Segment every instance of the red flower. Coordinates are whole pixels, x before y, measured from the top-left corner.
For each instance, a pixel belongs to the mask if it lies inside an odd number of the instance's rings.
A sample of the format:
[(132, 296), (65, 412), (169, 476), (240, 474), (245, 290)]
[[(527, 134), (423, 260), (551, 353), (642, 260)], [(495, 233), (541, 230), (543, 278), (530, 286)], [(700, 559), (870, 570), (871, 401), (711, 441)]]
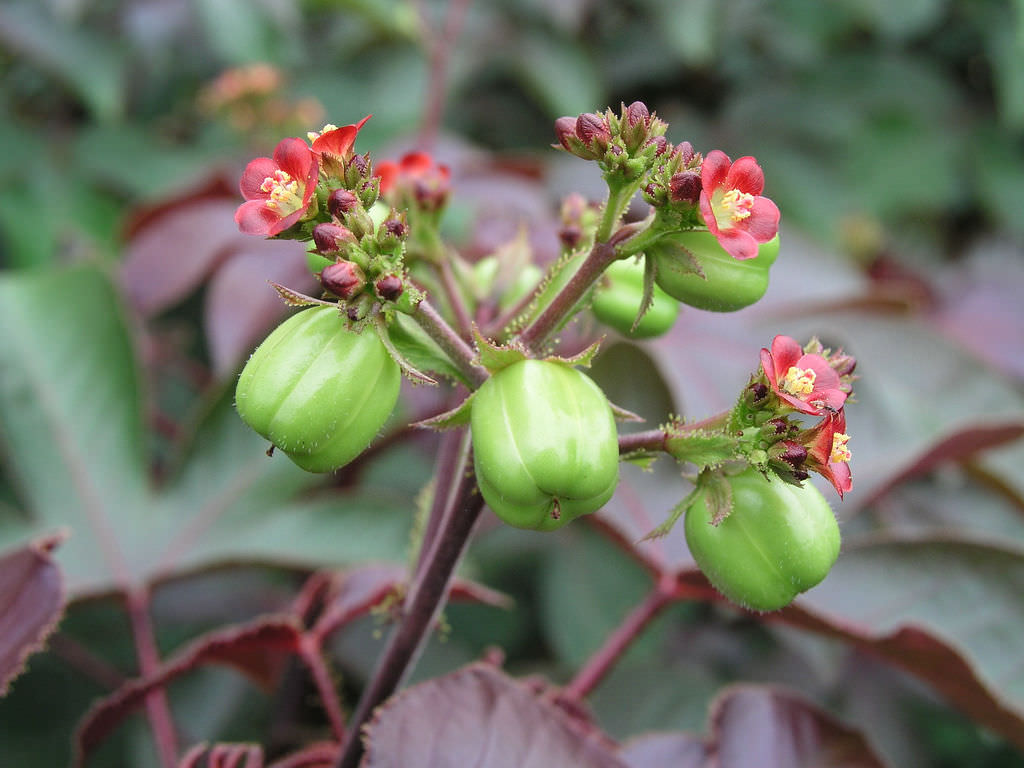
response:
[(318, 175), (318, 163), (316, 157), (302, 140), (297, 138), (285, 138), (276, 146), (272, 158), (263, 157), (252, 160), (245, 169), (240, 180), (240, 190), (246, 201), (236, 210), (235, 219), (241, 232), (254, 235), (275, 236), (295, 224), (308, 210), (315, 191)]
[(700, 210), (709, 231), (714, 234), (723, 248), (736, 259), (744, 260), (754, 258), (758, 253), (758, 244), (771, 240), (777, 234), (780, 215), (777, 206), (769, 199), (760, 195), (764, 187), (764, 178), (762, 170), (753, 157), (743, 157), (734, 162), (721, 150), (712, 150), (704, 160), (701, 169)]
[(444, 204), (450, 190), (450, 169), (445, 165), (438, 164), (431, 155), (421, 152), (413, 152), (404, 155), (399, 162), (383, 161), (375, 165), (375, 173), (380, 179), (380, 189), (382, 194), (386, 194), (394, 190), (409, 191), (417, 205), (426, 210), (436, 210)]
[(841, 498), (852, 488), (852, 478), (849, 464), (851, 453), (847, 445), (850, 438), (846, 431), (846, 421), (843, 411), (828, 412), (822, 421), (813, 428), (801, 433), (797, 440), (807, 448), (806, 467), (821, 474), (835, 487)]
[(837, 411), (844, 405), (847, 395), (841, 388), (839, 376), (826, 359), (819, 354), (807, 354), (793, 338), (779, 335), (772, 340), (771, 349), (762, 349), (760, 355), (761, 364), (770, 386), (777, 396), (797, 411), (818, 416), (825, 409)]
[(326, 154), (343, 160), (348, 158), (352, 151), (358, 132), (372, 115), (368, 115), (355, 124), (338, 127), (332, 124), (325, 125), (321, 131), (308, 133), (308, 137), (312, 145), (312, 151), (319, 156)]

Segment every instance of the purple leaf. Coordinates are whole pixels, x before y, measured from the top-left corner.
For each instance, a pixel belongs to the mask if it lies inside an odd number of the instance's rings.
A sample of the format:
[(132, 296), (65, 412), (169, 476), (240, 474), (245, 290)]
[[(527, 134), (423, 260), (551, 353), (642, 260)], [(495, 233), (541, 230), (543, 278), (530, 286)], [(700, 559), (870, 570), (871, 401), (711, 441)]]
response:
[(258, 682), (268, 685), (275, 679), (287, 655), (297, 651), (302, 637), (301, 630), (292, 618), (267, 616), (246, 624), (210, 633), (198, 639), (163, 664), (157, 674), (131, 681), (93, 706), (80, 723), (76, 739), (76, 766), (82, 766), (85, 759), (130, 713), (143, 704), (147, 694), (203, 664), (216, 663), (228, 664), (244, 672)]
[(121, 282), (133, 306), (145, 316), (154, 315), (174, 305), (192, 293), (225, 257), (249, 239), (239, 232), (232, 217), (239, 201), (223, 199), (206, 199), (169, 209), (145, 222), (130, 242), (121, 270)]
[(809, 702), (790, 692), (764, 686), (741, 685), (726, 688), (712, 705), (709, 719), (711, 733), (707, 741), (686, 733), (644, 736), (632, 741), (623, 748), (622, 754), (631, 768), (793, 768), (797, 766), (812, 766), (816, 768), (885, 768), (883, 764), (860, 734)]
[(0, 697), (6, 693), (10, 681), (22, 671), (26, 658), (32, 653), (40, 650), (45, 640), (54, 629), (63, 610), (64, 596), (61, 573), (49, 553), (64, 540), (64, 535), (58, 533), (44, 537), (0, 557)]
[(469, 765), (495, 768), (626, 768), (614, 748), (594, 735), (585, 733), (566, 713), (491, 666), (476, 664), (402, 691), (382, 706), (366, 729), (367, 749), (362, 768), (464, 768)]
[(287, 756), (283, 757), (271, 764), (270, 768), (333, 768), (336, 762), (340, 748), (338, 744), (331, 742), (322, 742), (307, 746), (300, 750)]
[(319, 295), (319, 285), (307, 268), (304, 246), (295, 240), (261, 240), (247, 236), (239, 249), (215, 273), (209, 283), (204, 310), (204, 323), (215, 375), (222, 377), (233, 372), (280, 318), (289, 310), (269, 283), (280, 283), (295, 291)]

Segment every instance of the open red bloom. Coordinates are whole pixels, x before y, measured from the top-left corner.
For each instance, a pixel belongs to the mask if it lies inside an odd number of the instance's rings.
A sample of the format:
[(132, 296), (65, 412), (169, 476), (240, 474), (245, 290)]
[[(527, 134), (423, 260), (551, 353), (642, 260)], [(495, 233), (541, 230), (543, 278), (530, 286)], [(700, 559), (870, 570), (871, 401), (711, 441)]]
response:
[(357, 123), (338, 127), (331, 124), (325, 125), (321, 132), (310, 132), (309, 136), (312, 146), (312, 151), (319, 156), (326, 154), (344, 160), (350, 156), (359, 131), (372, 115), (368, 115)]
[(240, 180), (240, 191), (246, 200), (235, 213), (235, 220), (241, 232), (255, 235), (274, 236), (294, 225), (306, 213), (314, 194), (318, 176), (318, 160), (304, 141), (297, 138), (285, 138), (276, 146), (272, 158), (263, 157), (252, 160), (245, 169)]
[(796, 410), (806, 414), (819, 415), (824, 409), (838, 411), (845, 402), (847, 395), (841, 388), (839, 376), (822, 355), (805, 353), (798, 343), (790, 337), (781, 335), (774, 338), (770, 349), (762, 349), (760, 355), (761, 364), (770, 386), (777, 396)]
[(764, 186), (763, 171), (754, 158), (750, 156), (739, 158), (734, 164), (723, 151), (713, 150), (704, 158), (701, 170), (701, 190), (699, 202), (701, 213), (708, 228), (725, 250), (736, 259), (744, 260), (757, 257), (759, 244), (770, 240), (777, 234), (780, 215), (777, 206), (768, 198), (761, 196)]
[(375, 165), (375, 173), (380, 179), (380, 189), (382, 194), (387, 194), (393, 190), (408, 191), (419, 206), (427, 210), (437, 210), (446, 200), (450, 190), (450, 170), (447, 165), (438, 164), (430, 154), (422, 152), (412, 152), (403, 156), (399, 162), (383, 161)]
[(850, 438), (846, 431), (846, 421), (843, 411), (828, 412), (821, 422), (813, 428), (800, 434), (797, 441), (804, 445), (807, 450), (806, 467), (821, 474), (835, 487), (841, 498), (852, 488), (852, 479), (849, 463), (851, 453), (847, 445)]

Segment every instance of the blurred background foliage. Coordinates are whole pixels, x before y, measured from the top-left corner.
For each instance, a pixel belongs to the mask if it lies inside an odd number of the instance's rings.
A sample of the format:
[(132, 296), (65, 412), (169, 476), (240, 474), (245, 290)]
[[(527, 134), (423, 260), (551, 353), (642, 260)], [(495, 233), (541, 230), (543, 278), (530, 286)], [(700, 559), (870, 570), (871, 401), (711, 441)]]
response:
[[(1021, 296), (1024, 181), (1024, 0), (683, 0), (480, 0), (470, 4), (450, 56), (439, 152), (491, 151), (503, 175), (476, 178), (484, 197), (513, 199), (554, 247), (552, 223), (559, 193), (594, 182), (580, 163), (549, 149), (554, 118), (641, 99), (671, 124), (670, 139), (759, 158), (788, 233), (809, 235), (800, 280), (780, 281), (802, 299), (827, 301), (859, 277), (895, 278), (901, 302), (952, 298), (936, 316), (955, 340), (962, 320), (988, 319), (986, 340), (972, 350), (993, 368), (951, 367), (965, 379), (988, 376), (1000, 383), (970, 396), (969, 420), (988, 407), (1021, 412), (1020, 312), (1008, 309)], [(413, 142), (430, 107), (431, 51), (421, 32), (420, 13), (440, 27), (447, 3), (394, 0), (4, 0), (0, 8), (0, 265), (10, 273), (97, 263), (116, 273), (148, 211), (195, 193), (213, 177), (234, 180), (246, 159), (271, 151), (278, 138), (375, 115), (360, 135), (358, 149), (381, 152)], [(708, 701), (729, 680), (770, 680), (794, 685), (862, 727), (895, 766), (1024, 766), (1017, 750), (945, 703), (919, 682), (837, 642), (702, 604), (673, 608), (638, 644), (592, 700), (600, 724), (619, 739), (653, 728), (702, 730)], [(512, 613), (477, 605), (453, 606), (446, 615), (452, 630), (424, 657), (417, 680), (449, 670), (495, 644), (505, 648), (513, 672), (539, 671), (564, 680), (643, 594), (645, 577), (630, 558), (585, 526), (555, 540), (498, 528), (481, 539), (467, 567), (472, 574), (517, 598)], [(152, 312), (186, 360), (145, 347), (145, 377), (156, 392), (160, 416), (145, 434), (155, 479), (186, 477), (164, 489), (160, 508), (186, 512), (260, 442), (238, 432), (225, 398), (236, 359), (220, 364), (199, 331), (200, 299), (185, 290)], [(67, 661), (83, 645), (127, 675), (135, 666), (123, 619), (92, 581), (61, 627), (60, 654), (40, 656), (0, 707), (0, 741), (18, 766), (64, 764), (74, 723), (102, 687), (103, 674), (67, 674)], [(871, 493), (845, 530), (945, 531), (967, 524), (1018, 550), (1023, 541), (1018, 448), (969, 469), (941, 467), (880, 499), (885, 453), (855, 475)], [(283, 606), (299, 583), (288, 569), (257, 568), (191, 575), (159, 591), (153, 608), (165, 652), (209, 628)], [(236, 675), (205, 669), (172, 692), (183, 730), (198, 738), (251, 738), (284, 721), (294, 729), (271, 733), (270, 743), (291, 744), (318, 732), (323, 718), (302, 708), (310, 697), (259, 699)], [(430, 475), (429, 452), (417, 444), (379, 452), (368, 465), (334, 479), (339, 489), (388, 487), (388, 511), (355, 509), (352, 522), (372, 531), (337, 557), (405, 557), (405, 511)], [(308, 565), (330, 561), (330, 543), (316, 542), (320, 510), (311, 503), (307, 535), (284, 548), (277, 528), (234, 542), (231, 526), (183, 566), (197, 568), (244, 554)], [(656, 420), (686, 396), (660, 377), (677, 371), (664, 344), (651, 360), (635, 347), (616, 347), (646, 394), (629, 402), (637, 381), (607, 380), (615, 400)], [(368, 673), (379, 646), (377, 620), (366, 620), (339, 638), (332, 650), (350, 700)], [(150, 750), (141, 718), (100, 752), (96, 765), (149, 764)], [(311, 481), (277, 465), (260, 481), (279, 490), (267, 501), (253, 491), (238, 504), (302, 503)], [(16, 427), (9, 426), (8, 462), (0, 486), (0, 522), (20, 517), (24, 471), (14, 471)], [(731, 348), (749, 371), (749, 343), (731, 345), (728, 331), (696, 338), (693, 356), (708, 359)], [(865, 414), (886, 395), (885, 356), (865, 385)], [(890, 424), (865, 421), (862, 445), (891, 446)], [(898, 321), (860, 332), (878, 349), (894, 341)], [(106, 290), (66, 280), (60, 295), (97, 292), (92, 308), (106, 306)], [(87, 321), (59, 350), (71, 355), (96, 326)], [(452, 232), (465, 237), (469, 214), (455, 197)], [(96, 366), (130, 372), (135, 364), (119, 351)], [(501, 243), (515, 228), (466, 244), (470, 253)], [(935, 404), (917, 390), (904, 401), (926, 417)], [(1020, 703), (1019, 665), (1000, 693)], [(673, 487), (650, 508), (664, 512), (681, 494)], [(691, 397), (686, 414), (721, 405)], [(1019, 603), (1009, 631), (1024, 630)], [(985, 583), (965, 580), (966, 600)], [(913, 333), (895, 348), (913, 355)], [(997, 255), (974, 259), (980, 242)], [(127, 372), (118, 392), (136, 392)], [(806, 287), (809, 273), (827, 287)], [(175, 240), (160, 252), (173, 261)], [(835, 257), (815, 262), (816, 248)]]

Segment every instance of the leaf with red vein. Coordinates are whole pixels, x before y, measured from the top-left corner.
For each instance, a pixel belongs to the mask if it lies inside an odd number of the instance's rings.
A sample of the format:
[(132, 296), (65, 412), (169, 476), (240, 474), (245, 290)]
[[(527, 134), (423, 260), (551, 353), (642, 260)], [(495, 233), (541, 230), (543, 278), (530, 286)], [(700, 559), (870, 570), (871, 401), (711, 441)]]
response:
[(264, 764), (263, 756), (261, 747), (251, 744), (217, 744), (211, 747), (205, 744), (199, 744), (189, 750), (179, 762), (178, 768), (263, 768)]
[(50, 553), (64, 538), (64, 534), (52, 534), (24, 546), (0, 557), (0, 697), (6, 693), (10, 682), (21, 672), (28, 656), (41, 649), (46, 639), (54, 629), (63, 610), (64, 592), (60, 570), (50, 557)]
[(93, 706), (79, 726), (76, 741), (76, 765), (81, 766), (88, 754), (110, 734), (128, 714), (141, 705), (149, 692), (166, 685), (175, 679), (203, 664), (216, 663), (231, 665), (265, 686), (269, 686), (276, 677), (288, 655), (297, 651), (301, 640), (301, 631), (293, 617), (270, 616), (261, 618), (247, 624), (207, 634), (167, 661), (156, 675), (131, 681)]
[(791, 768), (795, 766), (813, 766), (817, 768), (883, 768), (884, 764), (861, 735), (813, 704), (790, 692), (766, 686), (739, 685), (725, 689), (712, 704), (709, 718), (711, 734), (706, 740), (684, 733), (641, 737), (624, 746), (622, 755), (630, 768), (703, 768), (711, 758), (716, 768)]
[(457, 766), (484, 766), (497, 768), (626, 768), (611, 745), (581, 731), (566, 712), (540, 698), (526, 687), (489, 665), (475, 664), (403, 691), (384, 704), (366, 728), (366, 753), (361, 764), (364, 768), (453, 768)]

